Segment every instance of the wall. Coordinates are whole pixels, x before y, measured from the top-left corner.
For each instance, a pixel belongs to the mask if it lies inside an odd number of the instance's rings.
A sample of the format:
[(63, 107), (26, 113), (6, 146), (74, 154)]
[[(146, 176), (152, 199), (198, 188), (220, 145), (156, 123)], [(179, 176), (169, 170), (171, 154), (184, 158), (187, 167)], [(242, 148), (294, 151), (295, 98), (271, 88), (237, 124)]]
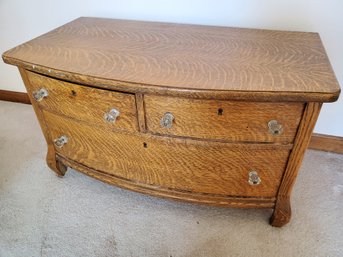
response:
[[(319, 32), (325, 46), (338, 80), (343, 85), (343, 4), (342, 0), (329, 0), (325, 1), (315, 0), (243, 0), (239, 1), (229, 0), (146, 0), (142, 1), (134, 0), (99, 0), (95, 1), (79, 0), (66, 0), (52, 1), (40, 0), (30, 1), (8, 0), (0, 0), (0, 53), (80, 16), (89, 16), (158, 21), (230, 26), (273, 29), (303, 31), (312, 31)], [(316, 127), (315, 132), (319, 133), (343, 136), (343, 95), (337, 103), (324, 105)], [(25, 91), (23, 84), (15, 67), (7, 65), (0, 62), (0, 89), (19, 91)]]

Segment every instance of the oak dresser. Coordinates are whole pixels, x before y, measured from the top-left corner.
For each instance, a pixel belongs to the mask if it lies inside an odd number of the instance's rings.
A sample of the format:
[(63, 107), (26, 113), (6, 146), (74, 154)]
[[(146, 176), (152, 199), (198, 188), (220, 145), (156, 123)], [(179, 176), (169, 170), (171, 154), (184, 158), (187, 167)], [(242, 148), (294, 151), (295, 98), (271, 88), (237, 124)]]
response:
[(82, 17), (6, 52), (2, 55), (4, 62), (18, 66), (48, 146), (47, 165), (59, 175), (64, 176), (68, 166), (107, 183), (147, 194), (198, 203), (241, 208), (274, 208), (271, 225), (282, 226), (288, 222), (291, 216), (290, 195), (313, 129), (323, 102), (333, 102), (339, 97), (340, 89), (318, 34), (310, 33), (147, 22)]

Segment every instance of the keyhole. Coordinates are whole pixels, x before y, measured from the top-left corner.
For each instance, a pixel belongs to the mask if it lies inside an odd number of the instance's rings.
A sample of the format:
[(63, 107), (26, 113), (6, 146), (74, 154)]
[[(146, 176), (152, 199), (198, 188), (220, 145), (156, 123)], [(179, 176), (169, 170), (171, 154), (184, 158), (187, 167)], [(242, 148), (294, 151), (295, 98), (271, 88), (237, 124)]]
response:
[(221, 108), (219, 108), (217, 112), (218, 115), (223, 115), (223, 109)]
[(143, 147), (145, 148), (149, 147), (148, 146), (146, 142), (143, 142)]

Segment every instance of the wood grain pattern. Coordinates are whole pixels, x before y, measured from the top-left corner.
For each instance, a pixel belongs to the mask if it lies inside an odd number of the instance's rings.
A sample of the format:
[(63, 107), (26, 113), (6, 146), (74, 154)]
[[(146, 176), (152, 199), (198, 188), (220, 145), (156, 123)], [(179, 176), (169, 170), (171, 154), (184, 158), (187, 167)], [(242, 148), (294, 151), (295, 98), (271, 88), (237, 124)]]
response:
[[(67, 170), (67, 167), (61, 163), (60, 162), (60, 161), (56, 159), (56, 155), (50, 133), (49, 132), (48, 127), (44, 119), (42, 111), (39, 107), (36, 101), (33, 99), (32, 94), (29, 93), (28, 95), (32, 104), (32, 105), (37, 117), (42, 131), (47, 144), (48, 152), (47, 150), (46, 160), (47, 164), (51, 170), (52, 169), (58, 176), (64, 176)], [(31, 84), (27, 75), (28, 75), (27, 71), (19, 67), (19, 71), (23, 80), (25, 86), (28, 92), (31, 92)]]
[[(45, 119), (50, 129), (52, 139), (65, 135), (69, 138), (68, 144), (59, 149), (55, 149), (58, 153), (91, 168), (99, 170), (105, 173), (141, 184), (151, 185), (167, 189), (179, 191), (220, 195), (254, 197), (275, 197), (288, 159), (289, 149), (259, 145), (252, 146), (236, 144), (232, 146), (222, 143), (198, 142), (194, 140), (178, 142), (172, 139), (166, 140), (160, 140), (156, 137), (147, 135), (135, 136), (131, 134), (101, 130), (43, 111)], [(248, 184), (248, 172), (255, 169), (263, 182), (259, 185), (253, 186)]]
[(272, 226), (280, 227), (288, 223), (291, 217), (290, 197), (292, 189), (294, 184), (303, 159), (304, 155), (309, 143), (311, 136), (313, 130), (321, 108), (322, 103), (308, 103), (296, 137), (294, 147), (290, 155), (286, 170), (283, 177), (278, 193), (277, 199), (274, 211), (270, 221)]
[(136, 92), (135, 97), (136, 101), (137, 113), (139, 128), (140, 132), (146, 132), (146, 124), (145, 111), (144, 102), (144, 98), (143, 94), (137, 93)]
[[(172, 97), (165, 97), (149, 95), (145, 95), (144, 99), (146, 114), (147, 129), (153, 133), (188, 137), (224, 140), (239, 142), (265, 142), (292, 143), (298, 128), (304, 107), (304, 103), (264, 103), (210, 100), (200, 100)], [(272, 135), (268, 130), (268, 122), (271, 120), (277, 120), (283, 127), (284, 132), (280, 135)], [(175, 118), (171, 128), (165, 128), (160, 126), (160, 121), (166, 112), (171, 112)]]
[(343, 154), (343, 137), (314, 133), (311, 138), (309, 145), (310, 150), (311, 149), (323, 151), (338, 153)]
[[(138, 126), (135, 100), (135, 96), (131, 94), (117, 92), (86, 87), (75, 84), (62, 81), (51, 78), (27, 71), (27, 75), (31, 86), (28, 90), (29, 94), (38, 89), (43, 88), (48, 90), (49, 95), (38, 103), (40, 108), (68, 116), (78, 120), (87, 122), (99, 126), (106, 126), (118, 130), (138, 131)], [(104, 114), (113, 108), (119, 110), (120, 114), (114, 123), (104, 121)]]
[(18, 103), (31, 104), (29, 97), (28, 98), (27, 93), (10, 91), (6, 90), (0, 90), (0, 100), (5, 101), (16, 102)]
[(104, 173), (95, 169), (90, 168), (58, 154), (57, 158), (66, 165), (75, 169), (89, 176), (97, 179), (109, 184), (118, 186), (127, 189), (142, 193), (161, 197), (176, 200), (217, 206), (239, 208), (273, 208), (275, 204), (275, 197), (268, 198), (258, 197), (234, 197), (218, 195), (200, 194), (179, 191), (175, 191), (145, 184), (141, 184), (110, 175)]
[[(117, 20), (94, 18), (80, 18), (46, 34), (10, 50), (3, 54), (4, 61), (59, 78), (92, 85), (104, 84), (111, 89), (132, 91), (155, 92), (162, 90), (166, 92), (185, 93), (204, 91), (208, 92), (218, 90), (227, 97), (253, 98), (261, 100), (272, 101), (276, 99), (282, 100), (333, 101), (338, 98), (340, 89), (318, 34), (314, 33), (262, 30), (147, 22)], [(131, 82), (124, 85), (120, 82)]]

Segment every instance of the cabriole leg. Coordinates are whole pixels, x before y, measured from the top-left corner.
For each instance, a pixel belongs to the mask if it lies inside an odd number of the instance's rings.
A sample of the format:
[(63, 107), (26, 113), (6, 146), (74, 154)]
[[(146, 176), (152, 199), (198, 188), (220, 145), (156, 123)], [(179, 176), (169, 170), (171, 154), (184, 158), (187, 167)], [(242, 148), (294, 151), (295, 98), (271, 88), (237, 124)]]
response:
[(63, 177), (65, 174), (67, 170), (67, 166), (63, 164), (60, 160), (56, 159), (56, 154), (54, 149), (53, 146), (49, 145), (48, 146), (48, 152), (46, 158), (47, 163), (50, 169), (52, 169), (59, 177)]
[(270, 219), (270, 224), (273, 226), (277, 227), (281, 227), (288, 223), (289, 222), (291, 217), (291, 213), (290, 198), (288, 197), (279, 197), (275, 206), (274, 211)]

